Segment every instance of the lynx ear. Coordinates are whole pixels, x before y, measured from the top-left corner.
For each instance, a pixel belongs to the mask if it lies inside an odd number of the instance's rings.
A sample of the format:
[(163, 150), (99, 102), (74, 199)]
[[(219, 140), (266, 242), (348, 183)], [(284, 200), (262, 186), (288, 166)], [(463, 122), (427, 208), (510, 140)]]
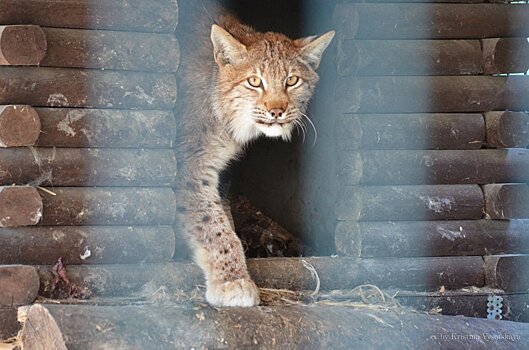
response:
[(214, 48), (214, 57), (216, 62), (220, 65), (231, 64), (235, 64), (241, 60), (245, 57), (247, 52), (246, 47), (225, 30), (219, 26), (214, 24), (211, 30), (211, 40), (213, 44)]
[(330, 43), (335, 35), (335, 31), (331, 31), (319, 36), (314, 36), (308, 37), (301, 39), (296, 40), (296, 43), (301, 46), (302, 50), (302, 54), (305, 61), (311, 65), (315, 69), (317, 69), (320, 63), (323, 53)]

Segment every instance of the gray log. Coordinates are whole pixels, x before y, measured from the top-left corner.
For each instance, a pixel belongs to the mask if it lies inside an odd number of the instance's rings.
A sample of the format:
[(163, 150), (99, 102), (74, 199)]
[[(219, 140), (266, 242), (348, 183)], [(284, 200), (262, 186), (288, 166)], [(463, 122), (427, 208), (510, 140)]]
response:
[(529, 114), (523, 112), (501, 111), (485, 112), (486, 128), (486, 143), (488, 147), (503, 148), (526, 148), (529, 144)]
[(370, 149), (474, 149), (480, 149), (485, 139), (485, 124), (483, 116), (477, 113), (444, 114), (438, 113), (436, 114), (349, 114), (341, 115), (336, 123), (337, 146), (341, 149), (347, 150)]
[(521, 149), (498, 150), (492, 149), (485, 150), (417, 150), (349, 151), (341, 152), (338, 162), (338, 172), (342, 184), (347, 185), (365, 184), (370, 185), (403, 185), (426, 184), (484, 184), (500, 182), (529, 182), (529, 150)]
[(129, 108), (134, 109), (173, 109), (176, 99), (176, 80), (173, 74), (138, 72), (108, 71), (56, 68), (14, 67), (0, 67), (0, 104), (26, 104), (34, 106), (65, 107)]
[(456, 220), (472, 220), (481, 218), (484, 205), (482, 191), (478, 185), (423, 185), (421, 186), (346, 186), (341, 189), (337, 199), (335, 211), (337, 220), (382, 221), (392, 220), (403, 221)]
[(344, 221), (337, 224), (335, 232), (336, 249), (338, 254), (356, 257), (398, 257), (429, 256), (451, 256), (455, 255), (472, 256), (479, 256), (495, 254), (529, 253), (529, 220), (518, 220), (508, 221), (484, 220), (447, 221), (412, 221), (390, 222), (364, 222)]
[(512, 293), (526, 293), (529, 289), (529, 255), (514, 255), (510, 256), (485, 256), (486, 285), (495, 288), (499, 288)]
[(333, 17), (334, 27), (344, 39), (461, 39), (495, 37), (529, 37), (529, 6), (524, 5), (500, 4), (369, 4), (359, 4), (341, 3), (336, 6)]
[(0, 341), (5, 340), (16, 337), (17, 334), (21, 327), (17, 319), (17, 309), (14, 307), (5, 308), (7, 307), (0, 307)]
[(526, 38), (495, 38), (491, 39), (482, 39), (483, 55), (483, 73), (487, 74), (526, 73), (529, 69), (529, 44)]
[(39, 277), (35, 268), (30, 266), (16, 265), (0, 265), (0, 293), (0, 307), (10, 307), (30, 304), (36, 299), (39, 288)]
[(361, 76), (406, 75), (453, 75), (480, 74), (482, 70), (482, 54), (479, 40), (339, 40), (338, 47), (337, 69), (339, 75), (344, 76), (354, 75)]
[(74, 148), (15, 148), (11, 149), (0, 149), (0, 184), (28, 184), (62, 186), (172, 186), (176, 181), (176, 157), (174, 151), (170, 149), (106, 149)]
[(44, 28), (48, 44), (48, 50), (40, 65), (48, 67), (83, 68), (108, 69), (165, 72), (176, 72), (179, 61), (179, 49), (178, 42), (173, 34), (156, 34), (114, 31), (98, 31), (51, 28)]
[(24, 264), (28, 265), (45, 264), (54, 265), (61, 256), (65, 264), (138, 263), (151, 263), (171, 261), (175, 248), (175, 235), (171, 226), (90, 226), (86, 227), (64, 226), (56, 226), (54, 227), (40, 227), (9, 229), (0, 229), (0, 264)]
[(488, 219), (529, 219), (529, 186), (524, 183), (522, 184), (490, 184), (483, 186), (483, 189), (485, 197), (485, 213)]

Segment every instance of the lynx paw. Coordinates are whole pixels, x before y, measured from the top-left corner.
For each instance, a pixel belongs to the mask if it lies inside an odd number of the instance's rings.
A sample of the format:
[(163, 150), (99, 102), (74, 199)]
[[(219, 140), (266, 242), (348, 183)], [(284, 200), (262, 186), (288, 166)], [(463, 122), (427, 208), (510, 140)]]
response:
[(217, 282), (209, 281), (206, 295), (206, 299), (211, 305), (224, 307), (231, 306), (249, 307), (258, 305), (260, 301), (259, 296), (259, 290), (253, 281), (249, 279), (238, 279), (238, 280), (227, 282)]

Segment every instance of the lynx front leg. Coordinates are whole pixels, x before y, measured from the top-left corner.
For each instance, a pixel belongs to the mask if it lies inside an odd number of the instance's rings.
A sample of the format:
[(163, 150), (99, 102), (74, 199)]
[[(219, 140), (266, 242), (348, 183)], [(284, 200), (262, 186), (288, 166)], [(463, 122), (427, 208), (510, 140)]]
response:
[(182, 221), (184, 228), (193, 248), (195, 260), (204, 271), (207, 283), (206, 299), (213, 306), (253, 306), (259, 304), (259, 294), (258, 289), (248, 274), (244, 253), (241, 242), (232, 228), (229, 219), (224, 210), (219, 197), (212, 193), (194, 193), (191, 201), (186, 201), (186, 207), (182, 208), (183, 214)]

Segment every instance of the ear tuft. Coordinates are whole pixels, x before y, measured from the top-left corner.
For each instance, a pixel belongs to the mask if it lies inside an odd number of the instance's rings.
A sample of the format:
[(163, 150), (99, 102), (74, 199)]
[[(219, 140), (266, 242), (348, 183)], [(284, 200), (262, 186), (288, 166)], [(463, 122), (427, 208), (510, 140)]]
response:
[(320, 63), (323, 53), (330, 43), (335, 35), (335, 31), (330, 31), (320, 36), (312, 36), (296, 40), (300, 44), (302, 49), (302, 54), (305, 60), (315, 69), (317, 69)]
[(219, 26), (214, 24), (211, 30), (211, 38), (214, 48), (214, 57), (218, 65), (236, 64), (245, 58), (247, 52), (245, 46), (224, 29)]

